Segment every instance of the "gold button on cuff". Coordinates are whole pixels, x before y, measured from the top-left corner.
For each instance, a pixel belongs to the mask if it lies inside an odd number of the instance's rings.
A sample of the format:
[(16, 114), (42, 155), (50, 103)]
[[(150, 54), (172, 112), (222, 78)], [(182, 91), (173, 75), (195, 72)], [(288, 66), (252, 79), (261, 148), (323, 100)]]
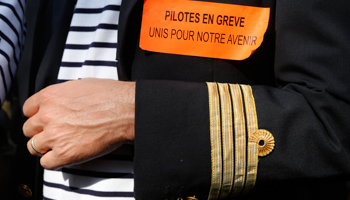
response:
[(24, 198), (28, 198), (32, 197), (32, 192), (30, 188), (26, 185), (24, 184), (20, 184), (19, 186), (18, 184), (17, 190), (21, 196), (26, 197)]
[(273, 151), (275, 145), (275, 141), (273, 135), (268, 131), (263, 129), (259, 129), (253, 134), (250, 140), (258, 144), (258, 154), (260, 157), (265, 156), (269, 154)]

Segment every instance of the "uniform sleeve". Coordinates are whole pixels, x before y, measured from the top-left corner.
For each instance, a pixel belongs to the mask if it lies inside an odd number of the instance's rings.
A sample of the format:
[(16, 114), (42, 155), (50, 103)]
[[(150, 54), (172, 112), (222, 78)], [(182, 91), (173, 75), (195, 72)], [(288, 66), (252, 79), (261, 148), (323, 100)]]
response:
[[(350, 108), (350, 41), (350, 2), (346, 0), (335, 1), (294, 1), (282, 0), (276, 2), (276, 20), (275, 24), (276, 34), (275, 75), (277, 87), (218, 83), (198, 83), (159, 81), (138, 81), (136, 93), (135, 164), (135, 194), (137, 199), (174, 199), (194, 196), (199, 199), (222, 199), (247, 194), (266, 195), (270, 191), (278, 192), (281, 187), (285, 191), (303, 194), (308, 191), (324, 198), (323, 194), (331, 193), (336, 196), (338, 191), (346, 188), (331, 184), (346, 181), (350, 173), (350, 120), (349, 116)], [(328, 187), (316, 187), (323, 183)], [(283, 193), (289, 197), (294, 193)]]
[(24, 42), (25, 34), (25, 0), (1, 0), (0, 3), (0, 105), (2, 105), (5, 100), (7, 94), (10, 89), (11, 83), (13, 80), (16, 72), (19, 59)]

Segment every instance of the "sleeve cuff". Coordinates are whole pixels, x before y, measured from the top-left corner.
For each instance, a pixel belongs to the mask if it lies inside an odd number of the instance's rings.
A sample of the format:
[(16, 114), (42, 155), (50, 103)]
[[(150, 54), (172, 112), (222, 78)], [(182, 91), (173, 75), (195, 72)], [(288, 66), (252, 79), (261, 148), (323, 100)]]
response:
[(211, 187), (208, 200), (215, 199), (222, 199), (247, 193), (253, 189), (256, 181), (258, 164), (258, 156), (266, 156), (274, 149), (274, 140), (272, 134), (266, 130), (259, 129), (254, 99), (251, 87), (247, 85), (212, 83), (207, 83), (208, 88), (209, 102), (211, 152), (212, 172)]

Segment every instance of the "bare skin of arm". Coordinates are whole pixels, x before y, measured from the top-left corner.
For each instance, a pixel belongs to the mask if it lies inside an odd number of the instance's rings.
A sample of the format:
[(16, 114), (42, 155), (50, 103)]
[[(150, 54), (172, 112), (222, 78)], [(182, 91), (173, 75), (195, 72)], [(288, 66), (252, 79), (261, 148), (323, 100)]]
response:
[(91, 78), (74, 81), (70, 81), (63, 83), (50, 86), (35, 94), (26, 101), (23, 107), (24, 115), (29, 118), (23, 126), (23, 131), (25, 136), (31, 138), (35, 135), (35, 147), (40, 150), (46, 152), (42, 154), (35, 152), (31, 145), (31, 140), (28, 141), (27, 147), (31, 155), (42, 156), (40, 161), (42, 166), (47, 169), (57, 169), (66, 166), (82, 163), (111, 152), (124, 143), (133, 143), (134, 137), (135, 109), (135, 82), (125, 82), (106, 79), (96, 79)]

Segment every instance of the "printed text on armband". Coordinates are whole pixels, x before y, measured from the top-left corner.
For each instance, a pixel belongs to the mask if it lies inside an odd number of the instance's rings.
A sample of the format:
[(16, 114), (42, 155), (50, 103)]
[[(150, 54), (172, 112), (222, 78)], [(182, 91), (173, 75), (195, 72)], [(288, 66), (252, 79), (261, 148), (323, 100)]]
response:
[(186, 12), (179, 11), (181, 12), (171, 11), (167, 11), (169, 10), (165, 11), (165, 20), (171, 21), (182, 22), (198, 23), (207, 24), (214, 24), (226, 26), (244, 27), (245, 17), (241, 17), (224, 15), (219, 15), (215, 16), (215, 14), (211, 14), (205, 13), (201, 14), (201, 13), (190, 12), (184, 11)]
[(193, 41), (201, 42), (218, 43), (222, 44), (241, 45), (256, 45), (257, 37), (258, 36), (237, 35), (233, 34), (229, 34), (212, 32), (198, 31), (196, 32), (192, 30), (174, 29), (169, 30), (168, 28), (164, 28), (150, 27), (149, 30), (149, 36), (152, 37), (168, 39), (186, 40)]

